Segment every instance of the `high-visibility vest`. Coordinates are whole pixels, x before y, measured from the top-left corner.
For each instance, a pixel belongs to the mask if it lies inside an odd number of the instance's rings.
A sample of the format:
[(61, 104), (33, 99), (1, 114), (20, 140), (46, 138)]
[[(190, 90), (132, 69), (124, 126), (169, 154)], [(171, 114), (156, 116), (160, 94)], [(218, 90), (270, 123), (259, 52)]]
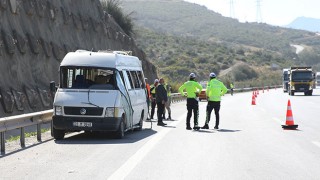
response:
[(187, 98), (195, 98), (197, 97), (196, 93), (200, 93), (202, 91), (202, 87), (198, 82), (194, 81), (189, 81), (185, 82), (179, 89), (179, 91), (184, 97), (184, 90), (186, 90), (187, 94)]
[(154, 97), (155, 97), (156, 91), (156, 87), (153, 83), (150, 87), (151, 91), (151, 95)]
[(209, 97), (209, 101), (221, 101), (221, 96), (223, 96), (227, 91), (227, 89), (224, 84), (220, 81), (214, 78), (215, 79), (210, 80), (210, 82), (208, 84), (206, 91), (207, 96)]

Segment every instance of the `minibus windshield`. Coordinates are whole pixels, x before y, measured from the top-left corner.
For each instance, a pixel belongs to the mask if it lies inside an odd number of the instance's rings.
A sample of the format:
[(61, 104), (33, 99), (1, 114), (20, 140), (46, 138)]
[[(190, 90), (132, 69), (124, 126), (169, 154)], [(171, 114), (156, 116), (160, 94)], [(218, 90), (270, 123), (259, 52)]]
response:
[(115, 81), (114, 69), (109, 69), (94, 67), (79, 67), (69, 66), (67, 67), (61, 67), (60, 72), (61, 78), (60, 80), (61, 84), (61, 88), (72, 89), (97, 89), (110, 90), (114, 90), (116, 86)]

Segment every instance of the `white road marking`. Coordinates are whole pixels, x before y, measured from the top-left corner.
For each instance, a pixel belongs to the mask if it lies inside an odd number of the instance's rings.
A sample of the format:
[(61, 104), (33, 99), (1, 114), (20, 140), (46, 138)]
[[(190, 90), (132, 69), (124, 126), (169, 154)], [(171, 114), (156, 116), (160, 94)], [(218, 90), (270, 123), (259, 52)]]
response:
[(315, 141), (311, 142), (320, 148), (320, 142)]
[[(165, 128), (157, 134), (151, 139), (143, 146), (132, 156), (118, 169), (107, 179), (109, 180), (120, 180), (125, 178), (136, 166), (152, 149), (167, 133), (173, 129), (174, 128)], [(174, 126), (175, 126), (187, 115), (183, 115), (178, 118), (178, 121), (173, 122), (167, 125)]]
[(279, 118), (273, 117), (272, 119), (282, 125), (286, 122), (281, 121)]

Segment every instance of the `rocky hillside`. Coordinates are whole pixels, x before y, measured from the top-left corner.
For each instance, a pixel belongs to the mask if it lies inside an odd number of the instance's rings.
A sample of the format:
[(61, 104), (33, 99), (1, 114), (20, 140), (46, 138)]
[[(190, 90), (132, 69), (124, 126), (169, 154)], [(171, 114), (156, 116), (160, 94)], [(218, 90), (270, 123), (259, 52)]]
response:
[(156, 68), (146, 60), (145, 54), (136, 45), (134, 40), (122, 31), (112, 17), (103, 11), (99, 0), (57, 0), (53, 1), (23, 0), (11, 0), (9, 1), (0, 1), (0, 18), (1, 24), (0, 47), (0, 70), (1, 74), (0, 85), (0, 117), (39, 111), (52, 108), (52, 98), (49, 92), (49, 85), (50, 81), (54, 81), (59, 82), (58, 75), (59, 64), (67, 52), (83, 49), (94, 51), (104, 49), (133, 51), (133, 55), (138, 56), (142, 61), (145, 72), (145, 76), (152, 78), (156, 77)]

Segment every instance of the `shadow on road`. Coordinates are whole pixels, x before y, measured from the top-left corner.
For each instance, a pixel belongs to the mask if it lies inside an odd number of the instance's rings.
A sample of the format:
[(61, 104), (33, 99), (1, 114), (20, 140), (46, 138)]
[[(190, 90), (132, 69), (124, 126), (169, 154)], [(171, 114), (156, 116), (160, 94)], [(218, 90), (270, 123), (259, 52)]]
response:
[(138, 131), (132, 132), (133, 131), (126, 132), (124, 137), (121, 139), (115, 139), (113, 134), (108, 132), (100, 132), (82, 133), (76, 134), (72, 136), (66, 138), (62, 140), (55, 140), (56, 145), (57, 144), (123, 144), (134, 143), (153, 135), (158, 132), (157, 131), (150, 129), (143, 129), (142, 131), (136, 132)]
[(28, 149), (34, 147), (35, 147), (42, 144), (46, 143), (54, 139), (52, 138), (46, 140), (36, 143), (37, 144), (27, 145), (28, 146), (21, 148), (20, 146), (19, 149), (15, 149), (10, 151), (11, 152), (1, 153), (0, 155), (0, 159), (3, 157), (15, 154)]
[(234, 130), (224, 129), (220, 129), (216, 131), (223, 132), (237, 132), (242, 130)]

